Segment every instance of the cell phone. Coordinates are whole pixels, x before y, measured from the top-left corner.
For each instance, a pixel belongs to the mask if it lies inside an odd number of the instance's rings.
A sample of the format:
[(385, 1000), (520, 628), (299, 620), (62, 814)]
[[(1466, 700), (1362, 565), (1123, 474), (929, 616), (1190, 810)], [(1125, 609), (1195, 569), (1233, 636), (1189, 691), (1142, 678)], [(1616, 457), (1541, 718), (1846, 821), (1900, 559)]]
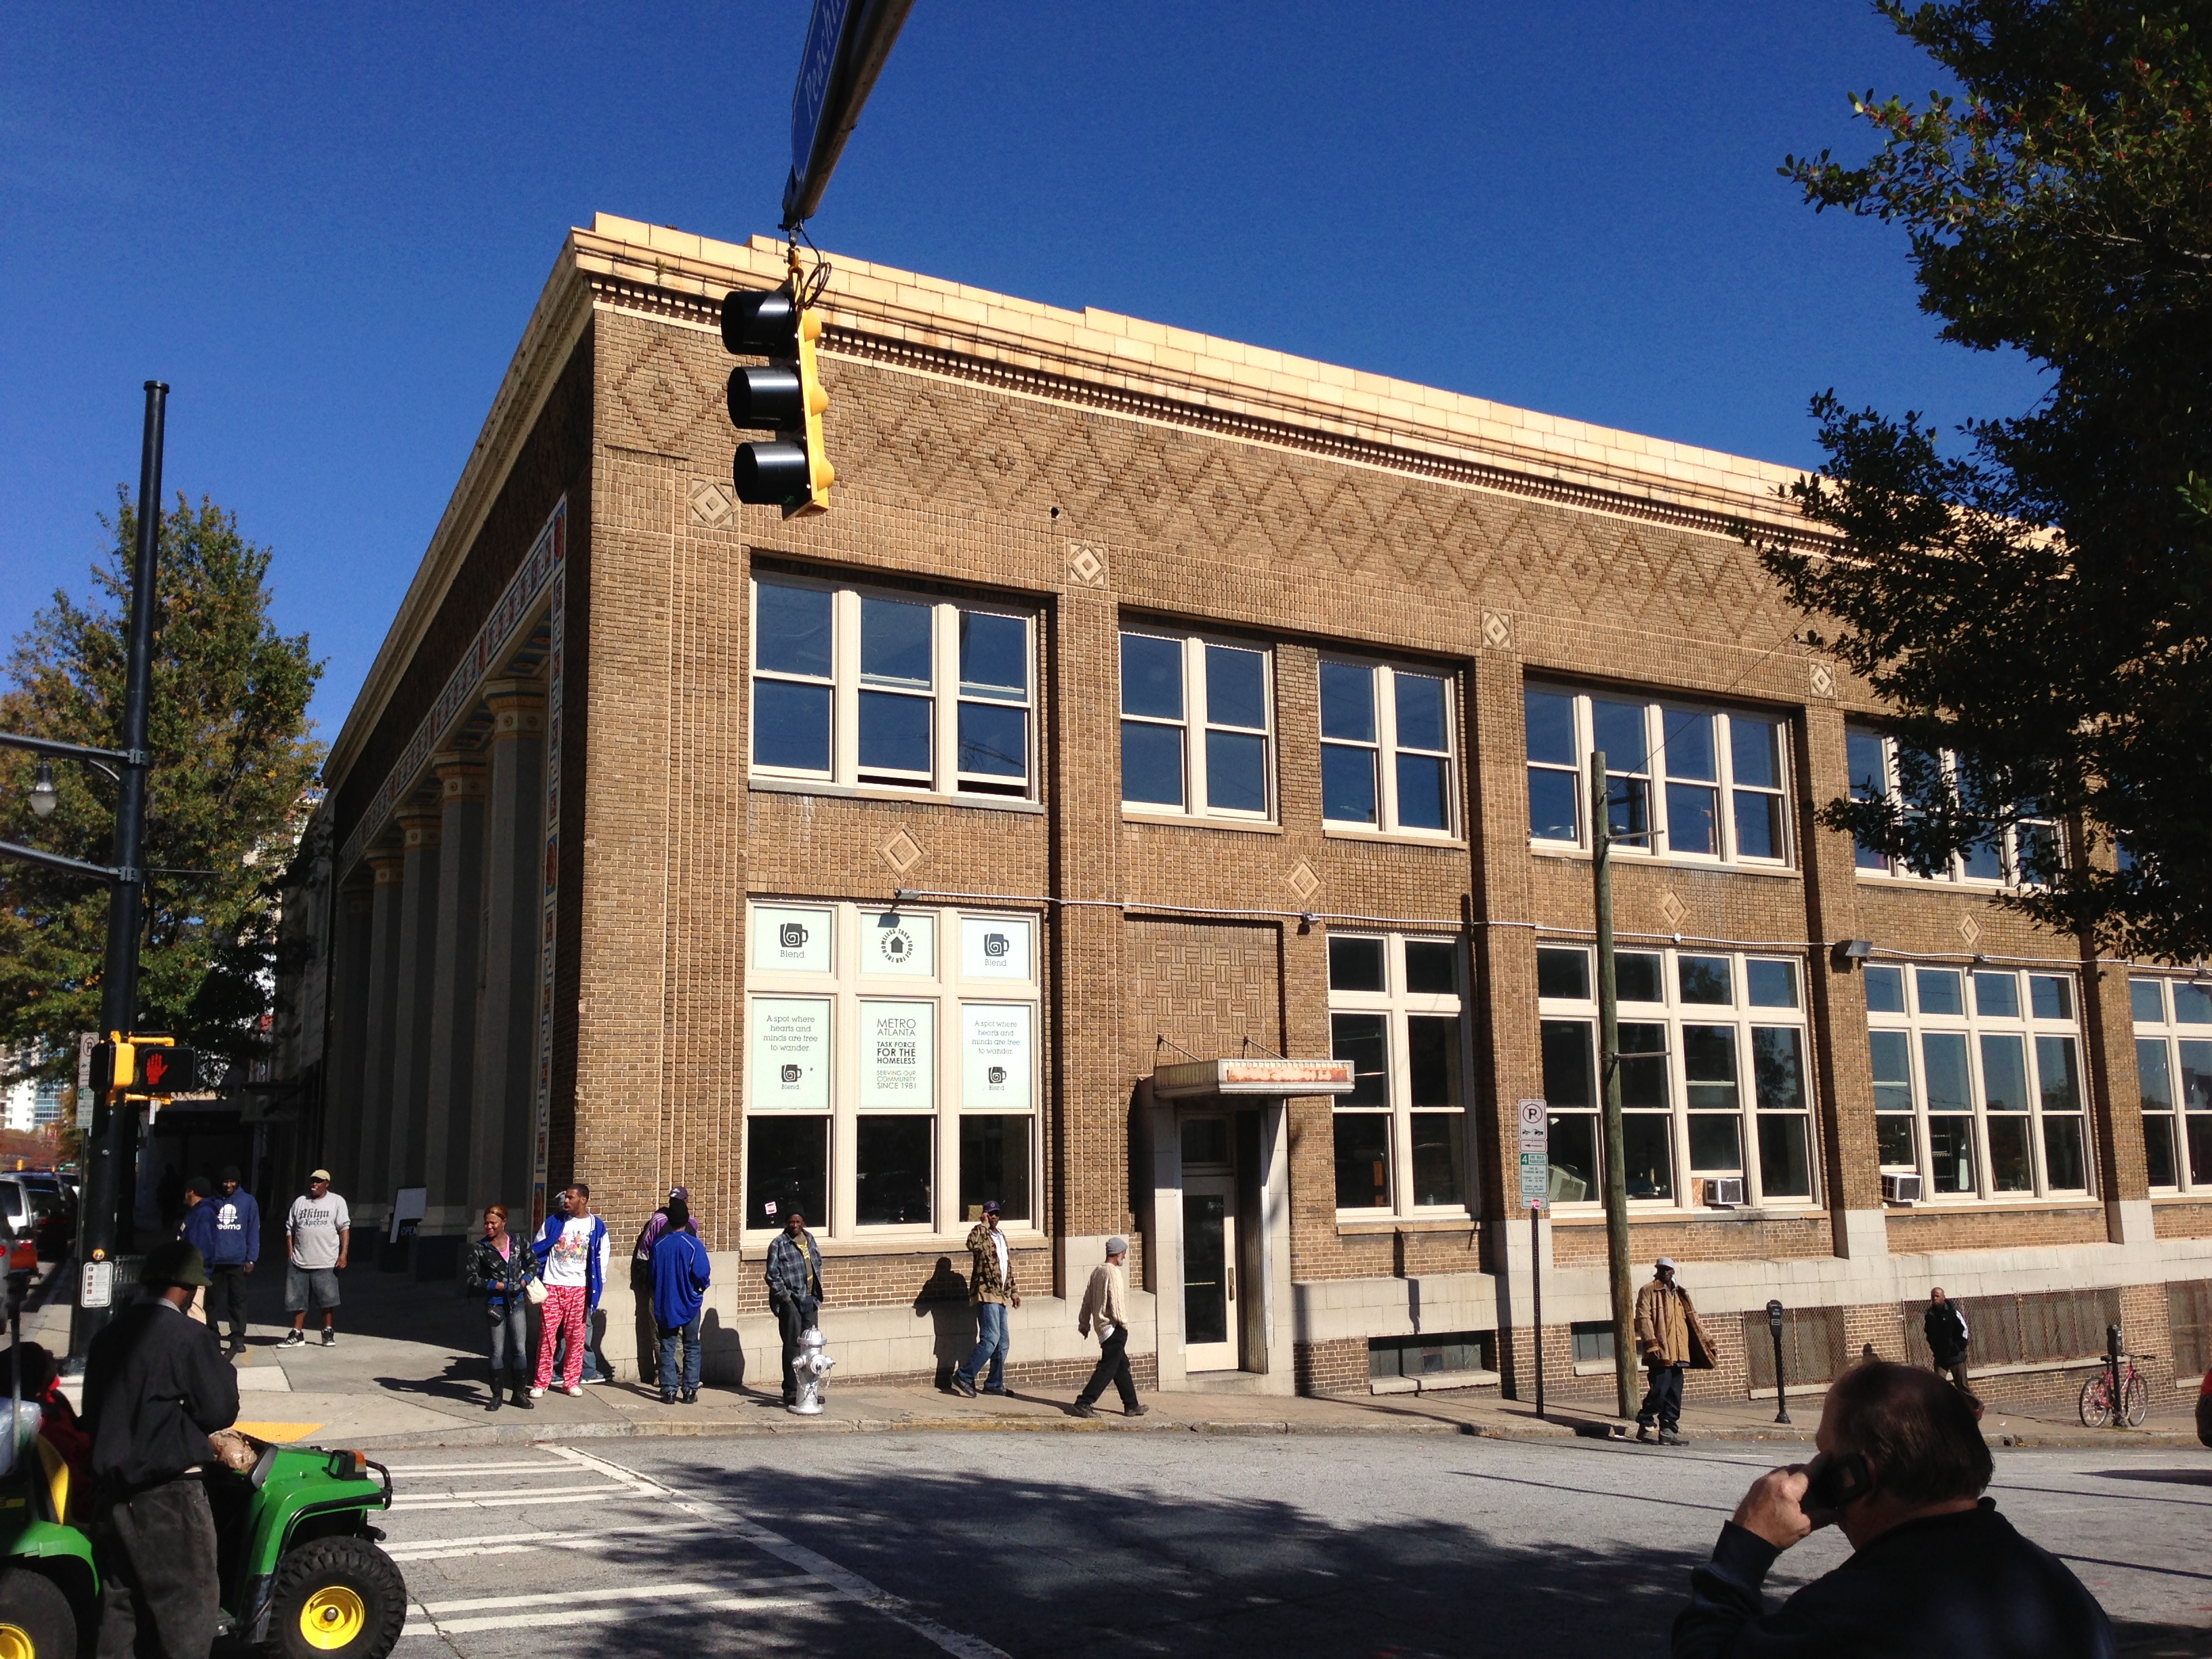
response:
[(1802, 1468), (1809, 1484), (1800, 1506), (1815, 1530), (1838, 1522), (1846, 1506), (1869, 1493), (1872, 1488), (1871, 1472), (1863, 1456), (1854, 1451), (1838, 1455), (1823, 1452)]

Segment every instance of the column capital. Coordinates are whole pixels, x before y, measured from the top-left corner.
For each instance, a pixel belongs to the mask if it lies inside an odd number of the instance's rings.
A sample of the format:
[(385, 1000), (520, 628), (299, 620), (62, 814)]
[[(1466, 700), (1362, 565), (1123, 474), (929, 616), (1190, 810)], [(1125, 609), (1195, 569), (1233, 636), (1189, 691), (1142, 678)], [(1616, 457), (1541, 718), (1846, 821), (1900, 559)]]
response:
[[(346, 914), (356, 915), (369, 914), (373, 910), (374, 888), (373, 884), (350, 885), (341, 890)], [(369, 860), (373, 868), (376, 866), (376, 855), (372, 854)]]
[(377, 888), (398, 885), (402, 883), (404, 860), (404, 848), (387, 845), (372, 848), (366, 857), (373, 872), (373, 887)]
[(442, 808), (437, 802), (415, 802), (401, 811), (397, 819), (401, 833), (404, 849), (410, 852), (422, 849), (434, 849), (441, 845), (442, 837)]
[(483, 690), (483, 699), (493, 717), (492, 742), (544, 737), (545, 700), (542, 684), (537, 680), (508, 678), (487, 682)]
[(442, 799), (446, 803), (471, 799), (482, 799), (485, 793), (485, 761), (480, 753), (448, 750), (432, 757), (432, 771), (440, 782)]

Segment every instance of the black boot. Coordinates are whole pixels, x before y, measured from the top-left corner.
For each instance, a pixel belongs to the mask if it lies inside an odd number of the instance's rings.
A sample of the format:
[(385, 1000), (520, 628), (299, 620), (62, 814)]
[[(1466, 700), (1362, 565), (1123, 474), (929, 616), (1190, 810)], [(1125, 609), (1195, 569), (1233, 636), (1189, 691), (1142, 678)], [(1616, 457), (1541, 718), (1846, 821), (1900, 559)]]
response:
[(512, 1401), (517, 1407), (526, 1410), (533, 1408), (533, 1403), (530, 1396), (529, 1387), (526, 1381), (518, 1376), (514, 1383), (512, 1390)]
[(495, 1412), (501, 1408), (503, 1390), (498, 1379), (495, 1377), (492, 1382), (486, 1407), (488, 1412)]

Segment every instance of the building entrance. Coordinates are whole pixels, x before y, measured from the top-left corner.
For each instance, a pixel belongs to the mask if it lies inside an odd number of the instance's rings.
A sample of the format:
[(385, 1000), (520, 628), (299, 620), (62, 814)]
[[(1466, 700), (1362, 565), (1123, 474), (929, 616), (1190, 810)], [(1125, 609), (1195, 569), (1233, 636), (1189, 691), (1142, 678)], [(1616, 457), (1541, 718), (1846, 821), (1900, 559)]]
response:
[(1240, 1222), (1234, 1119), (1226, 1114), (1186, 1116), (1179, 1128), (1183, 1169), (1182, 1214), (1183, 1305), (1187, 1369), (1194, 1371), (1236, 1370), (1240, 1366), (1242, 1334), (1237, 1301)]

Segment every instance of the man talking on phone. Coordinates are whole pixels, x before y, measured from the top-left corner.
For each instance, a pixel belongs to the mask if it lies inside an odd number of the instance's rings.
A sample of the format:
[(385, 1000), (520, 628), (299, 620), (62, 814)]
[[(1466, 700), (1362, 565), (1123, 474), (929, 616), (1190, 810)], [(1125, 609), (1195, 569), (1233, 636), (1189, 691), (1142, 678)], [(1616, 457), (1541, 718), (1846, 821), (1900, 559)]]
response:
[[(1754, 1483), (1721, 1534), (1711, 1562), (1692, 1572), (1691, 1604), (1674, 1620), (1671, 1650), (1675, 1659), (1857, 1659), (1863, 1656), (1942, 1655), (1943, 1659), (2109, 1659), (2117, 1653), (2110, 1622), (2093, 1596), (2058, 1559), (2021, 1535), (1983, 1494), (1993, 1475), (1993, 1459), (1964, 1397), (1929, 1370), (1875, 1361), (1851, 1369), (1829, 1389), (1816, 1439), (1819, 1454), (1811, 1464), (1771, 1471)], [(1779, 1555), (1825, 1524), (1838, 1524), (1855, 1552), (1846, 1563), (1799, 1590), (1774, 1612), (1765, 1611), (1760, 1585)]]

